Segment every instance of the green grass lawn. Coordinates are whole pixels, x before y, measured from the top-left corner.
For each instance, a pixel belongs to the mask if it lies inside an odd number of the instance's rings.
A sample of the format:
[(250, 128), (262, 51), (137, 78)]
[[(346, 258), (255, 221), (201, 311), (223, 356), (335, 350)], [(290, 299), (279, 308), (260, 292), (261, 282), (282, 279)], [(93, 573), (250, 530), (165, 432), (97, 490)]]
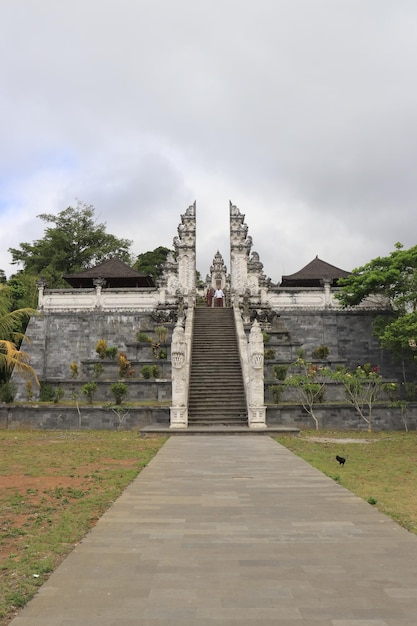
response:
[[(305, 431), (299, 438), (277, 437), (276, 440), (315, 467), (363, 499), (373, 504), (382, 512), (386, 514), (407, 529), (417, 534), (417, 432), (360, 432), (343, 432)], [(335, 458), (336, 454), (346, 458), (346, 463), (341, 467)], [(341, 440), (356, 440), (351, 443)]]

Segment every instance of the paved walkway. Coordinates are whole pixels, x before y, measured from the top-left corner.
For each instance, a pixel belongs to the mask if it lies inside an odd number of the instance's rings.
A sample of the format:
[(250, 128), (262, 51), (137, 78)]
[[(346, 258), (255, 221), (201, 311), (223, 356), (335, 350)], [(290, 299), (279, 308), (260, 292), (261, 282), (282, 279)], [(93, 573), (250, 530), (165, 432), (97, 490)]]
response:
[[(299, 626), (417, 626), (417, 536), (407, 532), (369, 505), (314, 469), (268, 437), (213, 436), (171, 437), (147, 467), (60, 566), (11, 625), (18, 626)], [(348, 466), (339, 470), (335, 461), (335, 472), (348, 471)]]

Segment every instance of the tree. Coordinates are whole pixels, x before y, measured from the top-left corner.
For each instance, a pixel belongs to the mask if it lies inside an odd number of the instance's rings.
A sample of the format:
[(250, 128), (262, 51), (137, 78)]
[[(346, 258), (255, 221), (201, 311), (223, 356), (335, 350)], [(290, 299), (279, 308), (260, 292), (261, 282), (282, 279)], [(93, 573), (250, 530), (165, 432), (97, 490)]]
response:
[(24, 272), (38, 277), (43, 276), (51, 287), (67, 286), (63, 280), (62, 275), (79, 272), (102, 262), (113, 256), (118, 256), (122, 261), (130, 263), (130, 256), (129, 249), (132, 242), (126, 239), (119, 239), (106, 232), (106, 224), (96, 222), (94, 206), (78, 202), (76, 208), (68, 207), (57, 215), (49, 214), (41, 214), (37, 216), (48, 224), (53, 224), (45, 229), (44, 237), (31, 243), (21, 243), (19, 248), (9, 248), (14, 264), (22, 264)]
[(171, 251), (167, 247), (160, 246), (151, 251), (149, 251), (138, 255), (137, 259), (133, 267), (136, 270), (152, 276), (156, 281), (162, 274), (165, 262), (166, 262), (167, 256)]
[(356, 269), (347, 277), (339, 280), (340, 291), (335, 295), (344, 307), (358, 305), (370, 296), (380, 296), (386, 300), (387, 306), (393, 313), (389, 316), (379, 316), (374, 323), (374, 333), (379, 339), (382, 347), (388, 349), (401, 360), (415, 360), (416, 355), (417, 327), (417, 245), (405, 251), (401, 243), (396, 243), (394, 251), (385, 257), (379, 257)]
[(383, 380), (378, 371), (378, 367), (373, 367), (368, 363), (362, 366), (358, 366), (355, 370), (350, 371), (345, 368), (339, 368), (332, 376), (335, 381), (342, 383), (345, 393), (345, 397), (352, 405), (367, 425), (368, 431), (372, 431), (372, 412), (373, 406), (377, 400), (383, 384)]
[(302, 405), (304, 409), (314, 421), (316, 430), (319, 430), (319, 421), (315, 413), (315, 406), (323, 401), (324, 396), (325, 380), (328, 373), (327, 369), (320, 367), (309, 362), (300, 354), (297, 360), (292, 364), (291, 368), (292, 372), (284, 381), (283, 385), (291, 390), (294, 399)]
[(38, 385), (39, 382), (35, 372), (29, 363), (29, 357), (27, 353), (19, 349), (18, 345), (24, 337), (23, 333), (15, 331), (16, 326), (23, 318), (27, 318), (32, 314), (37, 312), (32, 309), (27, 308), (11, 311), (9, 309), (9, 295), (6, 287), (0, 284), (0, 377), (2, 381), (7, 380), (13, 370), (17, 371), (28, 377), (33, 377)]
[(336, 294), (336, 298), (341, 302), (342, 306), (354, 306), (359, 304), (370, 295), (379, 295), (384, 297), (393, 309), (401, 314), (417, 311), (417, 245), (405, 251), (401, 243), (395, 243), (395, 250), (386, 257), (379, 257), (358, 268), (354, 269), (348, 277), (339, 280), (340, 291)]

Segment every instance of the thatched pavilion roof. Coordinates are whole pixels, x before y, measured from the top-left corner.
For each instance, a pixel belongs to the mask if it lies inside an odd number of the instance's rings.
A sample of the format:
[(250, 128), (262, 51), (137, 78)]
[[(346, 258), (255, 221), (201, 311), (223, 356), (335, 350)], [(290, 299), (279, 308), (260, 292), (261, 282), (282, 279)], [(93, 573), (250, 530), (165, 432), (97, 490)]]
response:
[(116, 257), (114, 257), (85, 271), (63, 276), (64, 279), (74, 288), (93, 288), (95, 279), (103, 279), (105, 282), (103, 286), (109, 288), (132, 287), (156, 287), (152, 277), (137, 271), (133, 269)]
[(332, 286), (336, 286), (339, 279), (349, 276), (350, 273), (334, 266), (320, 259), (316, 256), (314, 259), (299, 271), (291, 275), (282, 276), (280, 287), (317, 287), (322, 285), (324, 280), (329, 280)]

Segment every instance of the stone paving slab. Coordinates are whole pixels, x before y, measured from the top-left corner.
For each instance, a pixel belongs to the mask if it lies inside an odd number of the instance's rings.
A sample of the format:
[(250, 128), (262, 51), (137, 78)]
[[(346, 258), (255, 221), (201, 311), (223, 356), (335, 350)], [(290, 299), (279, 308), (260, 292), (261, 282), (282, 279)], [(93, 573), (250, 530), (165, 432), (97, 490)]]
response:
[(51, 576), (35, 597), (12, 622), (12, 626), (300, 626), (417, 626), (417, 538), (268, 437), (213, 436), (171, 437), (152, 461)]

